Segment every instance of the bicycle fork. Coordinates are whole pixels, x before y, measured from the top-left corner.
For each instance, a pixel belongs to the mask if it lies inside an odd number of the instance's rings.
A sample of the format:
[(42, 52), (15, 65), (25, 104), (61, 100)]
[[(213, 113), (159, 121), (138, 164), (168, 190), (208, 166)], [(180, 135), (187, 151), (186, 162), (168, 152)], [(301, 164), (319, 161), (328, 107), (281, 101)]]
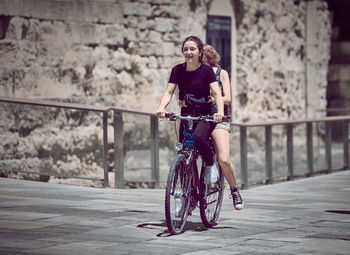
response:
[[(188, 155), (184, 154), (187, 156), (186, 162), (186, 167), (183, 168), (179, 171), (177, 173), (174, 177), (173, 185), (172, 190), (172, 195), (177, 199), (186, 199), (189, 197), (190, 191), (190, 181), (188, 180), (192, 180), (191, 166), (190, 165), (192, 157), (192, 150)], [(180, 177), (181, 189), (176, 189), (176, 184), (178, 180)]]

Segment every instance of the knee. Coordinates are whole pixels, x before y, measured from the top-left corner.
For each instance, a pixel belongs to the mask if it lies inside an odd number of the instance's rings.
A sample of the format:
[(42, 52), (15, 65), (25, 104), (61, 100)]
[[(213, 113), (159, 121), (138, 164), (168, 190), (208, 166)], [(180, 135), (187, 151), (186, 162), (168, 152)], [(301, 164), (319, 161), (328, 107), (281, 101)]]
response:
[(221, 166), (225, 168), (229, 167), (231, 163), (230, 159), (228, 155), (224, 155), (220, 154), (222, 155), (218, 155), (218, 161), (220, 165)]

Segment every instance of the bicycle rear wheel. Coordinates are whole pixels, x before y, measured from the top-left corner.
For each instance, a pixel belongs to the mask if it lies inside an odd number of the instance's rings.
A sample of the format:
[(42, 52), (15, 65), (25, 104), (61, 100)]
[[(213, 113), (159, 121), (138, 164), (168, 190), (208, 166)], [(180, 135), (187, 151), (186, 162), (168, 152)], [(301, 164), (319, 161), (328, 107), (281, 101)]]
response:
[(172, 163), (168, 176), (168, 177), (165, 195), (165, 212), (166, 222), (169, 232), (174, 235), (178, 234), (182, 232), (186, 222), (188, 214), (189, 204), (189, 198), (187, 194), (186, 171), (187, 167), (186, 162), (186, 157), (182, 154), (178, 154)]
[[(221, 210), (223, 198), (224, 188), (224, 177), (221, 168), (219, 172), (220, 176), (218, 182), (214, 184), (204, 184), (204, 177), (205, 167), (203, 166), (202, 168), (200, 180), (201, 197), (200, 202), (200, 214), (202, 222), (208, 228), (212, 227), (216, 224)], [(218, 166), (217, 160), (215, 163)]]

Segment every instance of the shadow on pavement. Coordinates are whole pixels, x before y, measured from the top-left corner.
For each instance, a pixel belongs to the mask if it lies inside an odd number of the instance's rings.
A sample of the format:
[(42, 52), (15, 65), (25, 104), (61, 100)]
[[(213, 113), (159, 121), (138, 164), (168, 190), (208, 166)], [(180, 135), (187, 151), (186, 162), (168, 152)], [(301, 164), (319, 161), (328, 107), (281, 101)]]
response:
[[(161, 227), (163, 227), (166, 229), (162, 232), (157, 234), (156, 236), (159, 237), (167, 237), (172, 236), (169, 232), (165, 221), (162, 221), (162, 223), (144, 223), (137, 225), (137, 227), (142, 228), (153, 229)], [(202, 232), (210, 230), (211, 229), (206, 227), (201, 223), (203, 222), (195, 222), (187, 221), (185, 226), (183, 232), (190, 231), (198, 232)], [(212, 228), (214, 229), (234, 229), (234, 227), (222, 226), (222, 227), (217, 225)]]

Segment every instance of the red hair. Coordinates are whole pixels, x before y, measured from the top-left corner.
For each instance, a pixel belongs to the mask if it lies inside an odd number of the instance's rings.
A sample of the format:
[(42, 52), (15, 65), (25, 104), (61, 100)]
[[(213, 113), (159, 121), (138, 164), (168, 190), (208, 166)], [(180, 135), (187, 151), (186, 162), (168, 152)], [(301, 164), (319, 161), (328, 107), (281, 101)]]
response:
[(212, 67), (220, 67), (220, 65), (218, 64), (220, 60), (220, 56), (216, 50), (210, 45), (209, 44), (205, 44), (203, 47), (203, 63), (208, 65)]

